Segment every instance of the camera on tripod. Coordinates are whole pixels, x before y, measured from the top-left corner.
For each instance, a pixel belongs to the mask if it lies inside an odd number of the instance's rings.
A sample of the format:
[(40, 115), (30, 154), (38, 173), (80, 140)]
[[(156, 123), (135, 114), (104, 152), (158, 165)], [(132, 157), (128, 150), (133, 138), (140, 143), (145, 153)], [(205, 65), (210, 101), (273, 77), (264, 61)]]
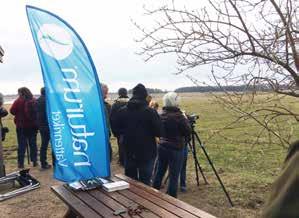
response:
[(233, 206), (233, 204), (229, 195), (225, 188), (225, 187), (214, 166), (212, 161), (209, 156), (204, 145), (201, 141), (199, 137), (199, 136), (195, 130), (195, 125), (196, 121), (199, 117), (199, 116), (195, 114), (190, 114), (192, 115), (186, 115), (187, 118), (191, 126), (192, 130), (190, 140), (187, 140), (187, 142), (193, 155), (193, 156), (195, 167), (197, 186), (199, 186), (199, 179), (198, 170), (199, 170), (205, 182), (205, 184), (209, 184), (208, 183), (205, 176), (203, 171), (199, 163), (197, 154), (196, 149), (196, 143), (199, 144), (199, 145), (207, 159), (215, 174), (231, 206)]
[(192, 115), (187, 115), (188, 120), (190, 124), (195, 124), (197, 119), (199, 119), (199, 115), (195, 114), (190, 114)]
[(10, 130), (6, 127), (2, 127), (1, 134), (2, 132), (2, 141), (6, 140), (5, 139), (6, 133), (10, 132), (8, 131)]

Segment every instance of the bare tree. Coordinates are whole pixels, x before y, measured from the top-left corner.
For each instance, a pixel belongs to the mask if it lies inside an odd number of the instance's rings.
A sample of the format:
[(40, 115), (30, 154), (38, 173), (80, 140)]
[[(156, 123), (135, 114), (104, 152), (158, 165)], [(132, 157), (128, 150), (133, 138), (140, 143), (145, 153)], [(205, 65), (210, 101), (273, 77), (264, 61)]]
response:
[[(235, 120), (227, 126), (231, 127), (242, 122), (256, 123), (258, 127), (254, 138), (253, 143), (277, 143), (287, 146), (292, 139), (292, 129), (293, 123), (297, 124), (299, 120), (299, 112), (290, 105), (291, 99), (296, 100), (299, 96), (299, 78), (298, 74), (299, 68), (299, 56), (298, 52), (299, 44), (299, 27), (296, 0), (207, 0), (208, 5), (200, 9), (194, 10), (179, 7), (174, 3), (152, 10), (145, 9), (148, 15), (157, 21), (150, 29), (143, 28), (140, 24), (134, 23), (142, 33), (142, 37), (136, 41), (142, 43), (141, 54), (148, 60), (156, 56), (172, 53), (177, 55), (178, 74), (185, 74), (198, 85), (197, 76), (193, 76), (192, 72), (206, 65), (210, 67), (213, 80), (217, 85), (224, 88), (224, 95), (214, 95), (221, 104), (236, 116)], [(246, 84), (251, 89), (250, 94), (245, 90), (241, 93), (226, 92), (224, 86)], [(270, 91), (266, 96), (257, 95), (261, 89)], [(286, 125), (287, 121), (292, 125)]]

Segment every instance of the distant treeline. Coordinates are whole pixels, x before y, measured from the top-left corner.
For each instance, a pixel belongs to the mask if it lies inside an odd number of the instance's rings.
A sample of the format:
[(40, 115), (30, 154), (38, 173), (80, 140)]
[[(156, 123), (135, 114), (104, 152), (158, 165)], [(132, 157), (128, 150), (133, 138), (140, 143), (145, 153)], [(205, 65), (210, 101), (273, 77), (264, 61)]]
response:
[[(178, 93), (195, 92), (224, 92), (222, 91), (235, 92), (254, 91), (267, 91), (271, 90), (270, 87), (269, 87), (265, 85), (254, 85), (256, 86), (250, 85), (251, 86), (245, 85), (241, 85), (237, 86), (221, 86), (223, 87), (215, 86), (199, 86), (181, 87), (174, 90), (174, 91)], [(160, 93), (164, 93), (168, 92), (168, 91), (155, 88), (147, 88), (148, 93), (151, 94)], [(132, 94), (132, 89), (128, 90), (129, 94)]]
[(226, 91), (231, 92), (235, 92), (254, 91), (252, 90), (259, 91), (269, 91), (270, 89), (269, 87), (264, 85), (256, 86), (238, 85), (240, 86), (221, 86), (223, 87), (215, 86), (200, 86), (182, 87), (177, 89), (174, 91), (178, 93), (191, 92), (221, 92)]

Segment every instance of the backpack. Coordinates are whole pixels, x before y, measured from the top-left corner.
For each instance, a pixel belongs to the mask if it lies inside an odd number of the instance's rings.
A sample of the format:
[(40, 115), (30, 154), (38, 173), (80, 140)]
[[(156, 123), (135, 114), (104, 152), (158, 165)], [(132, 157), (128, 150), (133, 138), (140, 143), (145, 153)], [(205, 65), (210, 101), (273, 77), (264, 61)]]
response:
[(32, 98), (33, 99), (26, 100), (25, 103), (25, 108), (24, 113), (25, 111), (25, 117), (28, 122), (35, 124), (37, 124), (37, 103), (36, 99)]

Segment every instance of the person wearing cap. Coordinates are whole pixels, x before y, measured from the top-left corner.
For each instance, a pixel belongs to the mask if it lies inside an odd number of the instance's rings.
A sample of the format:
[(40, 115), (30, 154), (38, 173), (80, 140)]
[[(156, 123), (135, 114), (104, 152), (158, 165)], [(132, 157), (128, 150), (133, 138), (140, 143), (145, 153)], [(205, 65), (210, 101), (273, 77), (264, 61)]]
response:
[[(129, 98), (128, 99), (127, 89), (123, 88), (121, 88), (118, 90), (118, 94), (120, 96), (115, 100), (111, 108), (111, 110), (110, 119), (115, 116), (119, 112), (120, 108), (121, 108), (127, 105)], [(117, 139), (118, 148), (119, 160), (119, 164), (122, 166), (124, 166), (124, 154), (123, 147), (121, 143), (120, 136), (113, 132), (114, 135)]]
[(111, 121), (112, 131), (119, 136), (124, 149), (124, 153), (125, 175), (141, 182), (149, 186), (154, 164), (157, 153), (157, 147), (155, 137), (160, 137), (162, 130), (162, 124), (158, 113), (153, 109), (149, 107), (146, 98), (148, 96), (146, 88), (143, 84), (139, 84), (133, 88), (133, 96), (128, 102), (127, 106), (121, 108), (116, 116), (111, 117)]

